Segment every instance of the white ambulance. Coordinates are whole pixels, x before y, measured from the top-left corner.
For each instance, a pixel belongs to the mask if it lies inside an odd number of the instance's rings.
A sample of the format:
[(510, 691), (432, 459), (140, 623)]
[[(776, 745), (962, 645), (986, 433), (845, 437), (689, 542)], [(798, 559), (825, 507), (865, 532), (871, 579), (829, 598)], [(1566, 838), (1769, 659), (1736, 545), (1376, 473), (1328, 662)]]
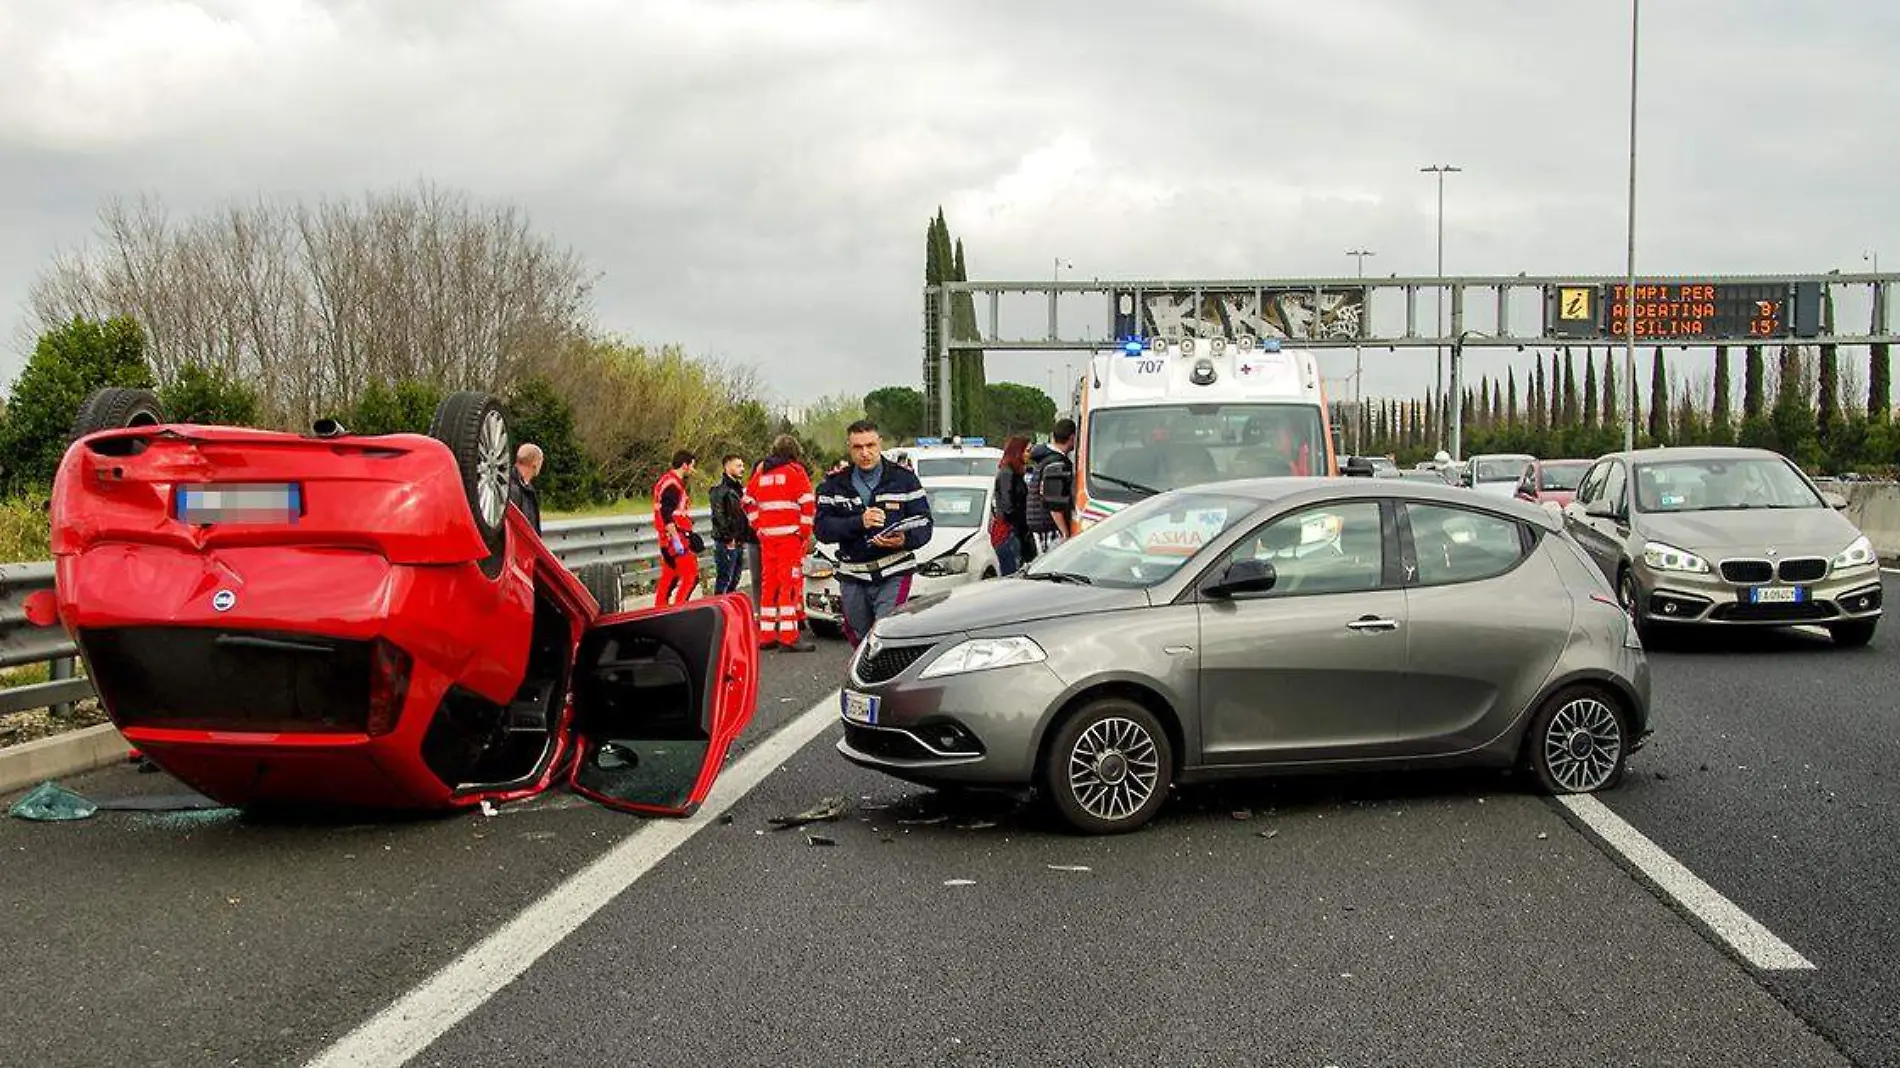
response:
[(1224, 338), (1134, 341), (1092, 356), (1077, 393), (1076, 516), (1079, 530), (1155, 492), (1232, 479), (1280, 476), (1335, 476), (1338, 465), (1318, 363), (1312, 351), (1284, 349), (1278, 339)]

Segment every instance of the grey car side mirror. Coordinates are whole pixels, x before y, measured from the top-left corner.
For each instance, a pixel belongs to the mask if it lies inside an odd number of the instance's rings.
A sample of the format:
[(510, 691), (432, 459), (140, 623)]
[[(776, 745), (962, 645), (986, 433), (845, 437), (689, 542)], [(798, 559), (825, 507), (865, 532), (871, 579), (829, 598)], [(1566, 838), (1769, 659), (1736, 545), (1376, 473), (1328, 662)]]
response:
[(1217, 579), (1201, 589), (1205, 596), (1216, 599), (1226, 599), (1238, 594), (1269, 592), (1277, 581), (1277, 573), (1272, 564), (1266, 561), (1247, 559), (1240, 559), (1230, 562)]
[(1822, 491), (1821, 496), (1822, 500), (1830, 507), (1836, 510), (1845, 510), (1850, 502), (1842, 495), (1829, 491)]

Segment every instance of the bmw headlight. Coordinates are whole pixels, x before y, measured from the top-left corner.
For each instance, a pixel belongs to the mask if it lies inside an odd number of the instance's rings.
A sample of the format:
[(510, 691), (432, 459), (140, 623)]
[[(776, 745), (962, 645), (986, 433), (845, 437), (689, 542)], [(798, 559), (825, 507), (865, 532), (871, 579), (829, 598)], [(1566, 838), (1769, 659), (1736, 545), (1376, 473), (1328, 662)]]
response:
[(929, 561), (920, 566), (919, 574), (926, 577), (942, 577), (967, 573), (969, 565), (969, 553), (952, 553)]
[(1042, 662), (1047, 658), (1044, 650), (1030, 638), (1023, 636), (969, 639), (953, 647), (934, 659), (921, 674), (920, 678), (933, 678), (963, 673)]
[(1874, 566), (1877, 562), (1877, 555), (1869, 537), (1862, 535), (1833, 559), (1832, 567), (1835, 572), (1853, 570)]
[(1646, 543), (1642, 554), (1645, 565), (1655, 570), (1702, 574), (1709, 574), (1712, 569), (1707, 561), (1694, 553), (1664, 543), (1651, 541)]

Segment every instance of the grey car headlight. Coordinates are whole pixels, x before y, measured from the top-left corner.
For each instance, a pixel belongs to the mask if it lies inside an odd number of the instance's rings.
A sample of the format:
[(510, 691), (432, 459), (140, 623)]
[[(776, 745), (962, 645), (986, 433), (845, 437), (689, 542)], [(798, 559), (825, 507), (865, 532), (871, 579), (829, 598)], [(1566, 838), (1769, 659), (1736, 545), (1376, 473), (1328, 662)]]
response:
[(919, 676), (925, 679), (977, 671), (1035, 663), (1046, 660), (1046, 653), (1036, 642), (1025, 636), (969, 639), (953, 647), (934, 659)]
[(919, 574), (926, 577), (940, 577), (967, 573), (969, 566), (969, 553), (952, 553), (929, 561), (919, 567)]
[(1862, 535), (1833, 559), (1832, 567), (1835, 572), (1854, 570), (1875, 565), (1879, 560), (1869, 537)]
[(1702, 574), (1709, 574), (1712, 569), (1707, 561), (1694, 553), (1660, 542), (1650, 541), (1645, 544), (1642, 556), (1645, 564), (1655, 570)]

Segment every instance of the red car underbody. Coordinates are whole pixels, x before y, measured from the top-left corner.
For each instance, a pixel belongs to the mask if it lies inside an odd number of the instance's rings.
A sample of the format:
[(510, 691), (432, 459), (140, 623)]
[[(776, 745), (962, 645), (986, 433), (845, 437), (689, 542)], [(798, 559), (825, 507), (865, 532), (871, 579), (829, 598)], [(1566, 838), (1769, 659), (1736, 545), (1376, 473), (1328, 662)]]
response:
[[(593, 595), (552, 554), (511, 505), (499, 574), (491, 579), (481, 564), (491, 554), (474, 523), (459, 471), (443, 443), (421, 435), (319, 438), (244, 429), (170, 425), (92, 434), (71, 446), (56, 476), (51, 511), (59, 621), (77, 640), (106, 708), (127, 740), (181, 780), (224, 804), (309, 803), (392, 808), (448, 808), (527, 797), (564, 778), (580, 792), (617, 807), (655, 814), (686, 814), (699, 806), (755, 705), (757, 656), (746, 598), (735, 594), (674, 608), (602, 616)], [(179, 518), (179, 491), (223, 484), (289, 487), (296, 507), (276, 518), (194, 524)]]

